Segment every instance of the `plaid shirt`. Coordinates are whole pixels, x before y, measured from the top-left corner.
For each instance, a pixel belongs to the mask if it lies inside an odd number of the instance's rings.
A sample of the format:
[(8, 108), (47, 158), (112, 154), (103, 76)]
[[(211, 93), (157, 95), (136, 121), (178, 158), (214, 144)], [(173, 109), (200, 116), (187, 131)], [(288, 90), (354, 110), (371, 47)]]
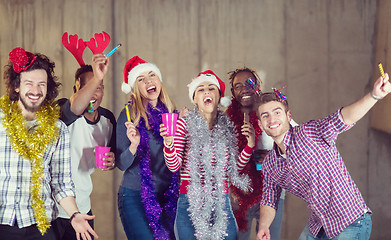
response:
[[(30, 186), (31, 166), (29, 160), (23, 158), (12, 149), (9, 139), (3, 126), (0, 119), (0, 224), (13, 226), (16, 219), (19, 228), (30, 226), (36, 223), (31, 205)], [(41, 196), (44, 201), (46, 211), (49, 221), (53, 220), (57, 217), (58, 211), (55, 206), (55, 200), (58, 201), (65, 197), (74, 196), (73, 183), (71, 179), (70, 166), (70, 148), (69, 133), (67, 128), (63, 122), (58, 121), (57, 125), (59, 129), (59, 139), (50, 146), (44, 154), (44, 173)], [(1, 118), (4, 113), (0, 113)]]
[(357, 187), (351, 177), (336, 147), (336, 141), (338, 134), (350, 129), (353, 125), (349, 126), (344, 123), (339, 110), (337, 112), (325, 118), (316, 121), (312, 121), (290, 128), (283, 142), (286, 148), (286, 158), (280, 156), (276, 144), (265, 159), (262, 168), (264, 175), (263, 195), (261, 205), (266, 205), (275, 208), (282, 188), (301, 198), (307, 203), (311, 213), (308, 223), (310, 230), (315, 237), (322, 226), (329, 239), (339, 234), (365, 212), (370, 210), (366, 205)]

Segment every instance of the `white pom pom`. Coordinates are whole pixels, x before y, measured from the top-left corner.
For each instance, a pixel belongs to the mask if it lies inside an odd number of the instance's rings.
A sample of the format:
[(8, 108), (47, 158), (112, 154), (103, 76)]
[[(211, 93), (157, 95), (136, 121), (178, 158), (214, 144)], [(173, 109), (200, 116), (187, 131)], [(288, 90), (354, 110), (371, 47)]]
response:
[(127, 94), (131, 92), (131, 88), (128, 83), (127, 85), (124, 81), (121, 86), (121, 90), (125, 93)]
[(227, 97), (222, 97), (220, 100), (220, 104), (224, 107), (228, 107), (232, 102), (230, 98), (231, 97), (229, 97), (225, 96)]

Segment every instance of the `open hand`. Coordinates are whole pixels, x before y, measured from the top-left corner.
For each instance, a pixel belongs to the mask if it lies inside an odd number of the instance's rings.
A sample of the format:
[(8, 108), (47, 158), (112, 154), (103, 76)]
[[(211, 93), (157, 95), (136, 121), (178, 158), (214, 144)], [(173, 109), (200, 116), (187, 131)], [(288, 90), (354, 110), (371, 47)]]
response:
[(71, 224), (75, 231), (77, 240), (83, 239), (84, 240), (92, 240), (91, 235), (95, 237), (96, 238), (98, 238), (98, 236), (94, 230), (91, 227), (88, 222), (88, 220), (91, 220), (95, 218), (94, 214), (93, 216), (92, 216), (85, 214), (79, 213), (81, 214), (74, 215), (76, 216), (72, 219)]

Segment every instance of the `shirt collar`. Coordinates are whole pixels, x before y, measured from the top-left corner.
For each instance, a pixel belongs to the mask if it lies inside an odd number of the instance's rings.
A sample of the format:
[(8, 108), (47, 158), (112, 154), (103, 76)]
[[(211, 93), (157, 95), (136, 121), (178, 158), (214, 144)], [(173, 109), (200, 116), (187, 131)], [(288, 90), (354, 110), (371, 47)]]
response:
[[(286, 152), (287, 150), (288, 149), (291, 142), (292, 137), (293, 133), (293, 128), (291, 124), (290, 125), (289, 129), (284, 138), (283, 143), (285, 146)], [(275, 142), (274, 141), (274, 146), (275, 152), (277, 156), (281, 157), (281, 153), (279, 149), (279, 148)]]

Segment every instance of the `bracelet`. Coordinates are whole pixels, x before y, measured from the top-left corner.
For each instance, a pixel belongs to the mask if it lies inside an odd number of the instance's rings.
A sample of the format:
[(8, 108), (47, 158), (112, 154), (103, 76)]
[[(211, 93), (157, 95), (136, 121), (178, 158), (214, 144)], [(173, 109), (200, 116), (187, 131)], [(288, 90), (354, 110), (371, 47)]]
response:
[(378, 97), (374, 95), (373, 94), (371, 90), (370, 95), (373, 99), (374, 99), (378, 101), (379, 100), (383, 99), (383, 97)]
[(174, 145), (174, 142), (171, 143), (171, 145), (167, 145), (165, 144), (167, 143), (163, 142), (165, 147), (169, 149), (172, 149)]
[(77, 214), (82, 214), (78, 211), (76, 212), (74, 212), (71, 216), (69, 220), (70, 224), (73, 219)]

